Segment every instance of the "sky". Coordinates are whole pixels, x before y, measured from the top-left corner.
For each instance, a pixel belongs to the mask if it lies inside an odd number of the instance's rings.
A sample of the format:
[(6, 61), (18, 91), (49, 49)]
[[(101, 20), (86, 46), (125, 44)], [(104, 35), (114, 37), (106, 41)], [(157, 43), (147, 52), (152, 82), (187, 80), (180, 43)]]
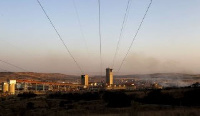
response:
[[(130, 51), (119, 72), (117, 71), (126, 53), (146, 10), (151, 0), (131, 0), (131, 3), (126, 24), (123, 31), (118, 53), (113, 67), (112, 66), (113, 59), (116, 49), (128, 0), (100, 0), (101, 4), (101, 20), (102, 54), (102, 70), (100, 67), (100, 48), (99, 29), (98, 0), (40, 0), (41, 3), (64, 41), (75, 59), (82, 69), (84, 74), (95, 75), (101, 74), (101, 69), (104, 76), (106, 67), (113, 68), (114, 74), (138, 74), (161, 73), (191, 73), (200, 74), (200, 55), (199, 51), (200, 35), (200, 16), (198, 11), (200, 11), (200, 0), (154, 0)], [(0, 59), (25, 69), (32, 72), (39, 72), (58, 73), (78, 75), (82, 74), (77, 66), (67, 51), (36, 0), (0, 0)], [(9, 71), (18, 71), (22, 72), (23, 70), (11, 66), (0, 61), (0, 71), (8, 70)]]

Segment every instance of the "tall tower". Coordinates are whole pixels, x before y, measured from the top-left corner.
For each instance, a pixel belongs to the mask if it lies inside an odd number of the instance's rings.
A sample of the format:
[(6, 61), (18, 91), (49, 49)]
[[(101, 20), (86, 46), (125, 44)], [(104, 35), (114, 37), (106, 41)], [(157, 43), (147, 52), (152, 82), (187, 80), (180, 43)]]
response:
[(113, 73), (112, 70), (114, 69), (106, 68), (106, 84), (111, 85), (113, 85)]
[(81, 75), (81, 84), (87, 86), (88, 86), (88, 82), (89, 76), (87, 75)]
[(16, 80), (9, 80), (9, 90), (10, 94), (15, 94), (15, 90)]

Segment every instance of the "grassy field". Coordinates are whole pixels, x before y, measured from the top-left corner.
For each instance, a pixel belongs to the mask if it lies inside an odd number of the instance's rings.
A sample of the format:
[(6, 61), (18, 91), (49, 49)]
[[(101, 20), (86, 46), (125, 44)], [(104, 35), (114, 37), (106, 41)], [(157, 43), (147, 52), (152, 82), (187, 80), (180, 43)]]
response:
[[(166, 102), (161, 102), (157, 104), (149, 103), (145, 103), (145, 99), (149, 96), (152, 91), (133, 91), (131, 92), (108, 92), (86, 93), (70, 93), (64, 94), (60, 93), (56, 93), (48, 95), (36, 95), (38, 96), (30, 95), (27, 98), (27, 95), (15, 96), (9, 96), (0, 98), (0, 116), (199, 116), (200, 105), (183, 105), (179, 104), (179, 105), (162, 104)], [(176, 100), (177, 98), (182, 99), (183, 95), (185, 95), (185, 92), (192, 91), (195, 89), (190, 89), (177, 89), (163, 90), (160, 92), (164, 94), (169, 94), (173, 96)], [(129, 103), (129, 100), (124, 99), (130, 99), (130, 104), (123, 104), (123, 102)]]

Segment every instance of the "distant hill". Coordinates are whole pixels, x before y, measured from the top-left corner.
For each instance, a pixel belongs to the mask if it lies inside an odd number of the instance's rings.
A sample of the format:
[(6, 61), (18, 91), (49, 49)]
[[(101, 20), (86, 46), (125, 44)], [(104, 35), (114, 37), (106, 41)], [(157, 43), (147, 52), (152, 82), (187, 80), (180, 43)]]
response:
[(79, 78), (79, 76), (69, 75), (62, 74), (58, 73), (43, 73), (27, 72), (0, 72), (0, 82), (5, 81), (8, 79), (26, 79), (31, 80), (46, 81), (62, 81), (71, 80), (75, 80)]
[(196, 82), (200, 82), (200, 74), (189, 74), (173, 73), (156, 73), (154, 74), (143, 74), (127, 75), (115, 76), (115, 79), (133, 79), (138, 81), (141, 80), (139, 81), (144, 81), (152, 83), (158, 83), (163, 86), (165, 87), (169, 87), (176, 86), (181, 87), (188, 86)]
[[(137, 80), (146, 81), (154, 83), (155, 82), (160, 84), (163, 86), (186, 86), (190, 85), (195, 82), (200, 82), (200, 74), (190, 74), (172, 73), (156, 73), (154, 74), (143, 74), (125, 75), (114, 75), (114, 79), (118, 80), (121, 79), (132, 79)], [(0, 72), (0, 82), (6, 81), (8, 79), (18, 79), (35, 80), (40, 81), (59, 82), (76, 83), (80, 83), (80, 76), (70, 75), (63, 74), (57, 73), (44, 73), (26, 72)], [(101, 79), (101, 76), (91, 76), (89, 75), (90, 78), (89, 79), (90, 82), (100, 82), (103, 80), (105, 83), (105, 77), (104, 75)]]
[(189, 74), (175, 73), (156, 73), (152, 74), (141, 74), (127, 75), (119, 75), (114, 77), (119, 78), (134, 78), (153, 79), (159, 78), (168, 79), (200, 79), (200, 74)]

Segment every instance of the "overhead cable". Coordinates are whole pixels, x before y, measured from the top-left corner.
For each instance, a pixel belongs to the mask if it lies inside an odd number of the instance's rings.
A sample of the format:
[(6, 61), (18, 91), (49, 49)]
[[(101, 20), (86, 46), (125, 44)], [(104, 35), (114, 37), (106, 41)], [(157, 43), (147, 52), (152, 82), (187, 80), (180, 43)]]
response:
[(124, 16), (121, 29), (120, 32), (118, 41), (116, 49), (113, 60), (112, 65), (112, 69), (114, 66), (115, 60), (119, 49), (120, 41), (122, 37), (123, 31), (127, 21), (129, 10), (131, 3), (132, 0), (128, 0), (125, 13)]
[(10, 72), (10, 71), (0, 68), (2, 70), (6, 72)]
[(54, 25), (52, 21), (46, 12), (44, 8), (40, 2), (39, 0), (36, 1), (39, 3), (39, 4), (45, 15), (49, 21), (51, 25), (55, 31), (62, 43), (71, 57), (74, 61), (77, 66), (81, 72), (83, 74), (84, 74), (82, 69), (78, 63), (75, 59), (74, 57), (65, 43), (58, 31)]
[(0, 62), (2, 62), (9, 65), (19, 69), (24, 71), (27, 72), (31, 72), (27, 70), (18, 66), (17, 66), (6, 61), (0, 60)]
[(134, 41), (135, 41), (136, 38), (141, 27), (148, 12), (153, 0), (150, 0), (150, 2), (144, 15), (137, 30), (133, 38), (131, 43), (125, 56), (122, 61), (118, 70), (117, 73), (119, 72), (126, 58), (129, 53)]
[(101, 32), (101, 5), (100, 0), (98, 0), (99, 10), (99, 33), (100, 47), (100, 66), (101, 78), (102, 76), (102, 47), (101, 43), (102, 45)]
[(79, 15), (75, 1), (76, 0), (73, 0), (73, 3), (76, 14), (79, 26), (80, 27), (81, 35), (85, 43), (86, 49), (89, 56), (89, 52), (86, 38), (85, 37), (85, 36), (82, 25), (80, 19)]

